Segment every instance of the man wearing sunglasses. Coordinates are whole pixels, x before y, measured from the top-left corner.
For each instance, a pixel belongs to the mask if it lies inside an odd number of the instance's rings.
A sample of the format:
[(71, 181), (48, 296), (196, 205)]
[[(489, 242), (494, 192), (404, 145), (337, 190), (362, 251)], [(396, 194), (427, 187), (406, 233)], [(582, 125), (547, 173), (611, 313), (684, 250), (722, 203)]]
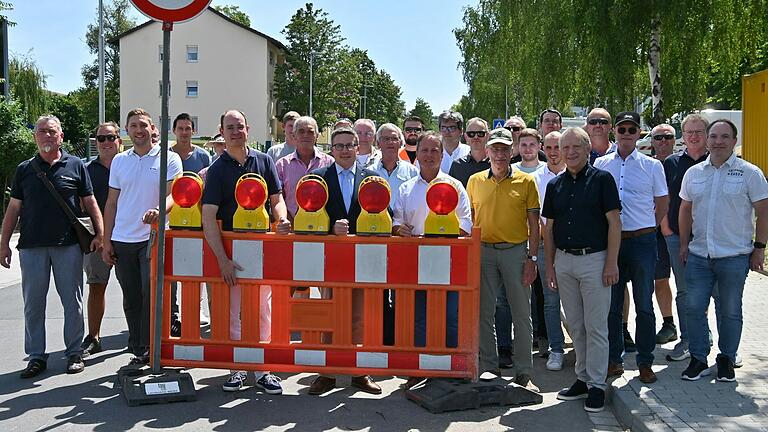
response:
[(401, 160), (408, 161), (412, 163), (415, 163), (417, 152), (417, 142), (419, 138), (424, 131), (424, 123), (420, 117), (411, 115), (405, 119), (403, 125), (403, 131), (405, 142), (404, 147), (400, 149), (398, 155)]
[[(102, 351), (100, 336), (100, 328), (105, 309), (105, 292), (113, 266), (105, 263), (101, 255), (101, 249), (84, 257), (84, 269), (87, 277), (88, 291), (87, 307), (88, 315), (88, 333), (82, 343), (83, 358)], [(86, 168), (91, 179), (96, 201), (103, 214), (109, 190), (108, 182), (111, 164), (113, 159), (122, 147), (122, 141), (119, 135), (119, 126), (113, 122), (108, 122), (100, 125), (96, 131), (96, 142), (98, 157), (87, 164)]]
[(469, 178), (472, 174), (489, 169), (490, 165), (486, 152), (486, 144), (488, 140), (488, 124), (483, 118), (476, 117), (468, 120), (465, 135), (465, 141), (470, 145), (470, 153), (463, 157), (453, 162), (448, 173), (450, 176), (460, 181), (465, 188)]
[(655, 345), (655, 318), (653, 306), (653, 284), (657, 253), (656, 228), (667, 213), (669, 198), (663, 168), (661, 162), (637, 152), (636, 143), (640, 136), (640, 115), (636, 112), (622, 112), (617, 116), (614, 131), (617, 141), (617, 152), (600, 157), (595, 162), (595, 167), (611, 173), (618, 187), (622, 208), (621, 215), (622, 229), (618, 263), (620, 280), (612, 286), (611, 306), (608, 318), (609, 336), (609, 363), (608, 376), (620, 376), (623, 372), (623, 362), (624, 346), (622, 326), (622, 311), (624, 300), (624, 285), (631, 281), (636, 315), (636, 327), (637, 361), (641, 383), (654, 383), (657, 378), (651, 367), (654, 359), (653, 352)]
[(589, 135), (592, 148), (590, 155), (590, 164), (594, 164), (595, 160), (599, 157), (603, 156), (616, 150), (616, 144), (610, 141), (609, 137), (611, 130), (612, 118), (609, 112), (603, 108), (593, 108), (590, 112), (587, 117), (585, 125), (585, 129)]
[(445, 173), (449, 172), (453, 161), (460, 159), (470, 153), (470, 147), (466, 144), (460, 143), (464, 128), (464, 123), (463, 116), (458, 112), (447, 110), (439, 114), (438, 121), (439, 130), (443, 143), (443, 156), (441, 164), (441, 170)]

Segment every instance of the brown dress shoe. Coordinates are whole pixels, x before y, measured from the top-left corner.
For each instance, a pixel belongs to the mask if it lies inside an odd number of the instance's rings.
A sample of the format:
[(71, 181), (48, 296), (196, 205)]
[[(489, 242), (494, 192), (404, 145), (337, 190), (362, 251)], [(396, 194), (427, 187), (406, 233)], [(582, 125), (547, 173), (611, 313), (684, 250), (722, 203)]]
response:
[(609, 362), (607, 372), (607, 378), (618, 377), (622, 375), (623, 375), (624, 371), (623, 365), (617, 363)]
[(641, 365), (639, 368), (639, 378), (642, 383), (648, 384), (653, 383), (657, 381), (657, 376), (652, 370), (650, 366), (645, 365)]
[(325, 393), (335, 388), (337, 379), (320, 375), (314, 380), (310, 386), (308, 393), (311, 395), (320, 395)]
[(358, 376), (351, 379), (351, 385), (367, 393), (374, 394), (381, 394), (382, 390), (380, 386), (373, 381), (367, 374), (362, 376)]

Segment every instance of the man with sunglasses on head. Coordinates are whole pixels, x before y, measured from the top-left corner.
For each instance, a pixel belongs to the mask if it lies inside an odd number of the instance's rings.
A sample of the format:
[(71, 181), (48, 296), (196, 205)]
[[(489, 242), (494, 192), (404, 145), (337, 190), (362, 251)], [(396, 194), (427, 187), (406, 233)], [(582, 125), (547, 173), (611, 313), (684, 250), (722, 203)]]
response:
[(465, 136), (465, 141), (470, 145), (470, 153), (463, 157), (453, 162), (448, 173), (450, 176), (460, 181), (465, 188), (469, 178), (473, 174), (490, 168), (490, 163), (486, 153), (486, 144), (488, 140), (488, 124), (483, 118), (476, 117), (469, 120), (466, 127)]
[(470, 153), (470, 147), (466, 144), (460, 143), (464, 128), (464, 123), (463, 116), (458, 112), (447, 110), (441, 113), (438, 117), (438, 122), (439, 130), (443, 143), (443, 156), (441, 164), (441, 170), (446, 173), (449, 172), (453, 161), (460, 159)]
[(609, 136), (611, 129), (612, 118), (609, 112), (603, 108), (593, 108), (587, 116), (586, 122), (584, 127), (589, 136), (592, 147), (590, 154), (590, 164), (594, 164), (595, 160), (599, 157), (603, 156), (616, 150), (616, 144), (610, 141)]
[[(670, 258), (664, 236), (671, 234), (666, 215), (661, 223), (657, 232), (657, 260), (655, 274), (654, 289), (655, 295), (663, 320), (662, 326), (656, 336), (656, 344), (664, 344), (678, 339), (677, 333), (672, 310), (672, 295), (669, 280), (671, 271)], [(662, 162), (672, 154), (676, 136), (674, 127), (668, 124), (660, 124), (651, 129), (651, 142), (653, 150), (653, 158)]]
[(413, 163), (415, 163), (417, 153), (417, 142), (419, 138), (424, 131), (424, 124), (421, 118), (417, 116), (411, 115), (404, 120), (403, 127), (403, 131), (405, 143), (398, 153), (399, 159)]
[[(88, 332), (81, 345), (84, 358), (102, 351), (100, 336), (100, 329), (105, 309), (105, 293), (112, 269), (112, 265), (105, 263), (101, 255), (101, 248), (94, 252), (84, 256), (83, 265), (87, 277), (88, 291), (87, 307), (88, 317)], [(106, 122), (97, 127), (95, 139), (99, 157), (89, 162), (86, 166), (93, 188), (95, 199), (103, 215), (109, 190), (109, 179), (111, 163), (113, 159), (121, 149), (122, 141), (119, 135), (119, 126), (114, 122)]]
[(636, 313), (636, 329), (637, 361), (640, 381), (647, 384), (655, 382), (657, 378), (651, 367), (654, 359), (653, 352), (655, 345), (655, 318), (653, 306), (653, 284), (657, 253), (656, 228), (667, 213), (669, 201), (667, 186), (661, 162), (639, 152), (635, 146), (640, 136), (640, 115), (636, 112), (622, 112), (617, 116), (614, 132), (617, 139), (617, 152), (597, 158), (594, 167), (610, 172), (617, 184), (622, 208), (621, 215), (622, 229), (618, 263), (620, 279), (612, 287), (610, 312), (608, 317), (609, 337), (609, 360), (608, 377), (623, 375), (623, 364), (624, 344), (622, 326), (622, 313), (625, 283), (631, 282)]

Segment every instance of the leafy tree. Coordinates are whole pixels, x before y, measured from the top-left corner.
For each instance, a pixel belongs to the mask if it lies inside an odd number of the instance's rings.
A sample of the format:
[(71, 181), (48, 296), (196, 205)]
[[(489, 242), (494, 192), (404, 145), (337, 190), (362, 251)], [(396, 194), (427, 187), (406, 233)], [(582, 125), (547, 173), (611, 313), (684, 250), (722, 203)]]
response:
[(283, 31), (287, 41), (286, 61), (275, 68), (275, 85), (276, 97), (284, 111), (293, 110), (309, 113), (309, 91), (310, 57), (313, 64), (313, 115), (321, 128), (332, 123), (339, 117), (354, 118), (357, 110), (362, 79), (357, 71), (358, 67), (346, 46), (341, 46), (345, 39), (341, 36), (340, 27), (334, 23), (322, 9), (315, 9), (311, 3), (307, 3), (304, 8), (297, 10)]
[(27, 126), (22, 110), (18, 104), (10, 101), (0, 100), (0, 152), (3, 156), (0, 160), (0, 178), (3, 187), (2, 210), (4, 214), (9, 194), (9, 188), (18, 163), (34, 155), (36, 149), (32, 132)]
[[(400, 87), (396, 85), (389, 74), (382, 70), (377, 69), (374, 62), (369, 58), (367, 52), (359, 49), (352, 49), (350, 54), (357, 66), (363, 82), (359, 94), (360, 98), (359, 117), (364, 116), (373, 120), (379, 125), (389, 122), (397, 124), (401, 123), (405, 109), (405, 105), (401, 98), (402, 92)], [(363, 103), (365, 108), (363, 113)]]
[(425, 100), (421, 98), (417, 98), (415, 102), (414, 108), (408, 112), (408, 115), (417, 116), (421, 118), (424, 123), (425, 129), (434, 129), (435, 127), (433, 120), (434, 115), (432, 110), (429, 104)]
[(92, 126), (86, 122), (85, 115), (78, 104), (76, 99), (71, 95), (50, 94), (49, 98), (48, 107), (48, 111), (59, 118), (61, 122), (65, 140), (70, 143), (68, 151), (79, 147), (82, 143), (88, 139)]
[(10, 91), (11, 99), (18, 103), (25, 121), (30, 124), (34, 122), (38, 117), (46, 111), (47, 93), (45, 89), (46, 83), (46, 76), (31, 57), (23, 57), (13, 56), (9, 62), (9, 71)]
[(248, 27), (252, 25), (249, 16), (245, 12), (241, 11), (238, 5), (221, 5), (223, 6), (216, 5), (214, 9), (232, 19)]
[(0, 1), (0, 20), (3, 20), (7, 21), (8, 25), (11, 26), (15, 25), (15, 23), (8, 20), (7, 16), (5, 14), (1, 13), (6, 10), (13, 10), (13, 5), (9, 2)]
[[(132, 6), (129, 0), (113, 0), (104, 4), (104, 32), (105, 44), (104, 48), (105, 74), (105, 119), (118, 121), (120, 114), (120, 99), (119, 76), (120, 66), (119, 45), (117, 41), (109, 44), (110, 40), (134, 27), (137, 23), (129, 16)], [(74, 100), (78, 103), (85, 114), (87, 123), (95, 126), (98, 122), (98, 79), (99, 75), (98, 60), (99, 36), (98, 9), (95, 22), (88, 25), (85, 37), (89, 50), (95, 57), (92, 63), (84, 65), (80, 71), (85, 85), (77, 91), (77, 95)]]

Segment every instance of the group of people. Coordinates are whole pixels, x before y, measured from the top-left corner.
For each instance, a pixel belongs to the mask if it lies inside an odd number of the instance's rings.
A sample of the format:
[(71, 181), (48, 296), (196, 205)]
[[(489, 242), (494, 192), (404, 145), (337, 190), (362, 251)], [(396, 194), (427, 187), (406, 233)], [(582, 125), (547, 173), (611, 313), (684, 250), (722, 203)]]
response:
[[(621, 112), (614, 119), (607, 110), (598, 107), (590, 112), (583, 126), (562, 130), (562, 116), (556, 109), (543, 110), (532, 129), (517, 115), (493, 131), (482, 117), (465, 121), (459, 112), (445, 111), (437, 117), (437, 131), (426, 130), (422, 119), (410, 115), (400, 126), (388, 122), (377, 127), (371, 119), (339, 120), (330, 134), (330, 156), (317, 147), (319, 128), (314, 118), (290, 111), (283, 118), (286, 142), (270, 147), (266, 154), (249, 147), (246, 114), (232, 109), (221, 115), (214, 157), (190, 142), (196, 128), (189, 114), (180, 114), (172, 123), (177, 142), (168, 154), (167, 183), (185, 171), (199, 172), (204, 181), (202, 220), (204, 236), (231, 291), (230, 338), (240, 339), (240, 288), (236, 279), (241, 266), (226, 253), (220, 230), (231, 231), (236, 206), (235, 183), (245, 173), (259, 173), (267, 183), (268, 211), (279, 235), (289, 234), (297, 210), (296, 185), (309, 172), (321, 176), (328, 185), (329, 235), (355, 235), (360, 208), (356, 194), (364, 177), (380, 176), (390, 184), (394, 236), (423, 236), (427, 188), (436, 179), (454, 184), (459, 196), (456, 213), (463, 237), (480, 227), (481, 257), (479, 373), (483, 381), (501, 377), (500, 368), (513, 368), (515, 383), (538, 392), (533, 379), (533, 349), (536, 344), (550, 372), (564, 368), (563, 316), (576, 353), (576, 383), (557, 394), (561, 400), (583, 399), (586, 411), (602, 411), (607, 378), (622, 375), (624, 353), (636, 348), (639, 378), (644, 384), (657, 381), (653, 368), (655, 344), (676, 340), (669, 276), (674, 271), (680, 340), (667, 359), (675, 361), (691, 359), (681, 378), (693, 381), (708, 373), (709, 338), (706, 316), (710, 298), (715, 298), (718, 332), (717, 381), (734, 381), (742, 325), (741, 298), (748, 270), (762, 269), (768, 235), (768, 185), (760, 169), (734, 155), (737, 128), (727, 120), (708, 121), (693, 113), (681, 123), (686, 150), (672, 154), (676, 131), (669, 124), (657, 125), (651, 132), (655, 155), (647, 157), (635, 148), (642, 130), (638, 112)], [(44, 315), (51, 268), (65, 312), (64, 329), (68, 374), (83, 371), (83, 358), (102, 350), (99, 333), (104, 307), (104, 291), (113, 266), (122, 291), (133, 364), (147, 364), (149, 341), (149, 226), (175, 205), (169, 194), (162, 209), (158, 207), (160, 148), (151, 115), (140, 108), (129, 111), (125, 127), (134, 147), (122, 152), (119, 126), (111, 121), (96, 128), (99, 157), (86, 164), (62, 150), (63, 133), (56, 117), (42, 116), (34, 127), (39, 153), (18, 165), (0, 237), (0, 265), (10, 266), (9, 238), (20, 219), (19, 254), (25, 310), (25, 350), (30, 360), (20, 377), (32, 378), (47, 368)], [(97, 235), (84, 259), (67, 216), (39, 177), (46, 176), (74, 213), (92, 217)], [(447, 292), (445, 347), (457, 347), (458, 294)], [(426, 345), (426, 291), (415, 292), (414, 346)], [(384, 293), (384, 344), (393, 342), (396, 301), (392, 292)], [(265, 285), (260, 292), (261, 339), (269, 339), (271, 290)], [(256, 385), (270, 394), (282, 393), (280, 378), (266, 371), (257, 373)], [(363, 297), (353, 296), (353, 343), (361, 343)], [(627, 331), (627, 282), (631, 283), (636, 319), (635, 343)], [(337, 386), (335, 377), (320, 375), (310, 385), (309, 394), (324, 394)], [(222, 388), (230, 392), (245, 388), (248, 373), (233, 370)], [(88, 334), (84, 337), (81, 265), (85, 267), (88, 285)], [(364, 392), (381, 393), (381, 389), (370, 376), (356, 376), (350, 383)], [(171, 334), (178, 337), (181, 328), (176, 296), (172, 300)], [(654, 290), (665, 322), (657, 335), (653, 301)], [(404, 385), (409, 389), (425, 379), (411, 376)], [(294, 295), (307, 296), (299, 287)]]

